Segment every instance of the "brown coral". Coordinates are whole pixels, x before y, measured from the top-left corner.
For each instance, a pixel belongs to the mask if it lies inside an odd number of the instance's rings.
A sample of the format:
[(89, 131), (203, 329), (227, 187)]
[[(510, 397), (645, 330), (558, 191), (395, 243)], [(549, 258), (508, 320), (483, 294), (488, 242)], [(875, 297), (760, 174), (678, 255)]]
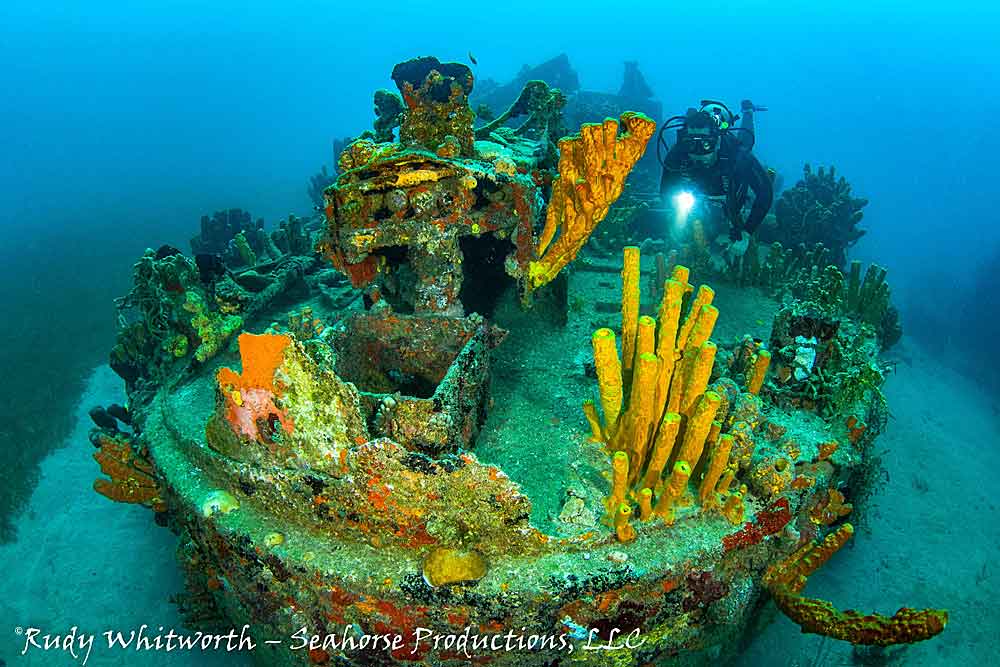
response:
[(612, 491), (606, 502), (606, 523), (611, 523), (617, 507), (637, 500), (643, 521), (653, 514), (672, 524), (676, 508), (687, 506), (688, 481), (699, 482), (699, 509), (719, 509), (735, 523), (742, 522), (746, 487), (730, 492), (738, 467), (738, 456), (749, 457), (753, 450), (752, 428), (742, 421), (732, 434), (721, 432), (733, 399), (737, 414), (757, 421), (759, 399), (748, 394), (742, 395), (734, 384), (722, 382), (708, 385), (718, 347), (710, 339), (720, 311), (713, 305), (714, 291), (703, 284), (688, 305), (684, 303), (689, 274), (686, 267), (675, 265), (671, 279), (666, 280), (657, 318), (639, 315), (639, 248), (625, 248), (622, 311), (622, 347), (624, 358), (620, 358), (614, 332), (606, 327), (595, 332), (592, 339), (603, 423), (593, 401), (583, 407), (595, 439), (601, 439), (612, 454)]
[(782, 561), (771, 567), (765, 575), (764, 582), (771, 592), (777, 606), (806, 633), (813, 633), (858, 644), (884, 646), (922, 641), (938, 635), (947, 624), (948, 616), (947, 611), (934, 609), (916, 610), (904, 607), (891, 617), (875, 614), (865, 615), (853, 610), (841, 611), (828, 602), (800, 595), (810, 575), (820, 567), (850, 539), (854, 532), (851, 524), (844, 524), (821, 542), (809, 542)]
[(92, 455), (100, 465), (102, 473), (109, 476), (111, 480), (99, 478), (93, 482), (93, 489), (113, 501), (148, 505), (160, 512), (165, 508), (160, 497), (161, 491), (154, 477), (153, 467), (145, 457), (135, 452), (128, 437), (122, 434), (111, 435), (101, 434), (95, 439), (100, 449)]

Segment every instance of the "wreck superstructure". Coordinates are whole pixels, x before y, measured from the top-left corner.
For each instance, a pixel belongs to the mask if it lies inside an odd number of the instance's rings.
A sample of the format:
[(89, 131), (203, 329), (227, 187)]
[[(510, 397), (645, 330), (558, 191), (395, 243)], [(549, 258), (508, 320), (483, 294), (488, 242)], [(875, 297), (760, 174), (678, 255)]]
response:
[[(174, 253), (148, 254), (137, 268), (139, 320), (125, 327), (115, 354), (132, 391), (131, 432), (94, 434), (105, 479), (97, 490), (117, 500), (149, 504), (180, 537), (179, 555), (189, 588), (180, 601), (192, 625), (251, 626), (261, 664), (468, 664), (470, 659), (500, 665), (701, 663), (732, 654), (765, 590), (805, 629), (863, 643), (888, 644), (934, 636), (947, 618), (935, 610), (856, 618), (801, 595), (806, 577), (850, 536), (848, 491), (862, 476), (884, 412), (875, 330), (830, 303), (872, 297), (878, 287), (846, 284), (781, 304), (764, 299), (754, 317), (775, 322), (770, 337), (743, 336), (721, 326), (727, 315), (713, 289), (676, 258), (646, 257), (630, 246), (620, 262), (580, 261), (571, 278), (564, 273), (616, 200), (654, 130), (653, 121), (633, 112), (585, 126), (573, 137), (553, 137), (561, 95), (541, 82), (530, 82), (506, 117), (527, 116), (522, 125), (475, 128), (468, 102), (474, 79), (466, 66), (422, 57), (396, 66), (397, 104), (382, 91), (375, 133), (349, 144), (340, 156), (339, 178), (323, 192), (325, 216), (314, 237), (299, 223), (293, 233), (316, 241), (318, 254), (277, 251), (278, 257), (208, 283), (189, 259)], [(577, 422), (512, 434), (528, 460), (574, 470), (580, 476), (557, 518), (541, 520), (533, 510), (538, 495), (566, 490), (511, 476), (481, 446), (484, 432), (501, 433), (510, 426), (492, 418), (496, 374), (514, 371), (494, 359), (508, 332), (468, 306), (484, 293), (515, 289), (526, 305), (559, 278), (580, 298), (567, 316), (600, 325), (591, 341), (570, 339), (574, 328), (544, 330), (569, 348), (592, 349), (577, 378), (561, 378), (555, 369), (538, 369), (523, 380), (584, 405)], [(402, 645), (375, 650), (321, 644), (299, 652), (264, 641), (289, 638), (305, 627), (310, 634), (393, 635)], [(461, 649), (447, 637), (487, 638), (512, 633), (535, 641), (497, 650), (488, 642)], [(572, 650), (632, 633), (642, 640), (608, 651)], [(556, 440), (571, 442), (572, 461), (552, 460)]]

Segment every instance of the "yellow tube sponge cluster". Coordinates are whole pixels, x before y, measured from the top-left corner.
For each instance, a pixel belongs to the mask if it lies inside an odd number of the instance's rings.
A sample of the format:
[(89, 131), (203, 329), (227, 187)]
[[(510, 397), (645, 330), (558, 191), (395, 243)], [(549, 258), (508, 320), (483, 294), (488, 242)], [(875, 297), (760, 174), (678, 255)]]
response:
[[(640, 315), (639, 250), (631, 246), (624, 251), (621, 351), (620, 358), (615, 333), (606, 328), (597, 330), (592, 339), (602, 418), (592, 400), (583, 406), (594, 438), (599, 434), (612, 458), (612, 490), (606, 502), (606, 524), (618, 526), (617, 512), (623, 502), (637, 508), (643, 522), (654, 516), (672, 524), (678, 507), (692, 507), (692, 497), (704, 507), (716, 508), (724, 502), (723, 513), (729, 517), (743, 517), (743, 492), (728, 493), (734, 475), (730, 457), (735, 438), (721, 434), (723, 397), (708, 388), (718, 347), (710, 339), (720, 312), (713, 304), (715, 292), (706, 285), (695, 290), (688, 284), (689, 270), (677, 265), (664, 283), (656, 318)], [(697, 496), (688, 497), (688, 482), (699, 482)], [(693, 292), (687, 307), (684, 298)], [(620, 537), (629, 531), (617, 530)]]
[[(545, 224), (535, 249), (535, 260), (529, 264), (528, 289), (534, 289), (550, 282), (577, 254), (598, 224), (607, 216), (610, 207), (622, 193), (626, 177), (643, 154), (656, 126), (655, 122), (641, 113), (624, 112), (619, 121), (610, 118), (599, 124), (583, 124), (577, 136), (563, 138), (559, 142), (559, 174), (552, 182), (552, 194), (547, 207)], [(619, 134), (620, 125), (626, 130)]]
[(615, 515), (614, 522), (617, 538), (622, 542), (629, 542), (635, 539), (636, 535), (635, 529), (630, 522), (633, 512), (632, 507), (626, 503), (621, 503)]

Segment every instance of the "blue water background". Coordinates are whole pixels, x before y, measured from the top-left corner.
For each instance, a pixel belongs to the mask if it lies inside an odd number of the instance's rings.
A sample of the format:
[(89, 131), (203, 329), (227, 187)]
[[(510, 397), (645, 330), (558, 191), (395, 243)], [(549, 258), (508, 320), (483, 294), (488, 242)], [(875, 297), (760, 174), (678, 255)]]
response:
[(56, 327), (98, 362), (113, 340), (111, 297), (128, 289), (130, 262), (146, 247), (168, 242), (186, 250), (202, 213), (239, 206), (272, 223), (287, 213), (308, 210), (306, 179), (331, 160), (331, 140), (370, 128), (372, 91), (393, 85), (388, 76), (395, 62), (429, 53), (447, 61), (477, 59), (476, 75), (507, 82), (526, 63), (536, 63), (567, 52), (585, 90), (617, 91), (625, 60), (637, 60), (668, 114), (681, 112), (704, 96), (737, 103), (745, 97), (770, 108), (759, 117), (758, 153), (793, 185), (805, 162), (834, 165), (870, 201), (863, 226), (870, 230), (852, 256), (886, 264), (909, 333), (953, 349), (975, 347), (953, 317), (983, 297), (970, 292), (977, 266), (996, 253), (1000, 96), (994, 79), (1000, 60), (1000, 8), (987, 2), (687, 3), (494, 3), (30, 2), (7, 0), (0, 32), (0, 250), (6, 308), (5, 355), (39, 354), (21, 344), (40, 326)]

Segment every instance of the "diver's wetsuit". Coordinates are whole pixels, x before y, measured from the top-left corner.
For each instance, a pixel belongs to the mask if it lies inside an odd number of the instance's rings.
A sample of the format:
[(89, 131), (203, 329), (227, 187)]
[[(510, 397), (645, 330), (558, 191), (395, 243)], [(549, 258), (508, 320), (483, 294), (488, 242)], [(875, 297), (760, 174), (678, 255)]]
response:
[[(722, 134), (716, 164), (706, 168), (689, 159), (682, 142), (677, 142), (669, 151), (664, 162), (660, 189), (661, 195), (666, 202), (678, 190), (692, 188), (705, 197), (726, 197), (724, 207), (727, 219), (731, 224), (734, 238), (738, 238), (738, 232), (743, 231), (752, 234), (761, 223), (771, 206), (773, 198), (773, 189), (771, 180), (765, 169), (749, 150), (749, 142), (740, 136), (748, 133), (740, 132)], [(746, 221), (741, 224), (740, 215), (749, 191), (754, 192), (754, 201)]]

